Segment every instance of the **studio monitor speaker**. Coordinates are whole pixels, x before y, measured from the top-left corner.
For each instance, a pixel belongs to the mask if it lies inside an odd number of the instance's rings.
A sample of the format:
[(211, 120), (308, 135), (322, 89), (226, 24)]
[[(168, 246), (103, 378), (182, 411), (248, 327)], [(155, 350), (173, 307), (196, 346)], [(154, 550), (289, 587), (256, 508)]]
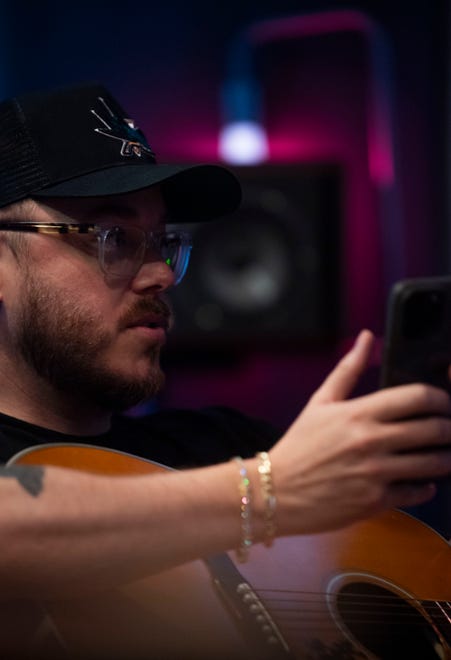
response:
[(190, 266), (182, 284), (172, 291), (171, 297), (175, 315), (175, 325), (168, 348), (199, 346), (217, 348), (281, 347), (327, 341), (335, 337), (339, 328), (340, 272), (342, 208), (340, 172), (336, 166), (285, 164), (230, 168), (238, 177), (243, 187), (243, 201), (239, 210), (233, 214), (213, 222), (188, 226), (194, 239)]

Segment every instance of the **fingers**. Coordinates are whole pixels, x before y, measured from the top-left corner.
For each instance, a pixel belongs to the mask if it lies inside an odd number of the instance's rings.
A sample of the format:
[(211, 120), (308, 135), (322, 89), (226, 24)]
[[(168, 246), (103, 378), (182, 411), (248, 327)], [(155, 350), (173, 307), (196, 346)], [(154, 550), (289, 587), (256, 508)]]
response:
[[(387, 421), (425, 415), (451, 415), (451, 399), (445, 391), (429, 385), (418, 383), (384, 389), (360, 398), (361, 403), (366, 402), (371, 408), (371, 412), (381, 421)], [(352, 348), (340, 361), (311, 398), (309, 402), (318, 403), (324, 403), (344, 400), (350, 395), (368, 364), (374, 342), (374, 336), (369, 330), (363, 330), (359, 334)]]
[(414, 452), (392, 456), (389, 463), (386, 467), (385, 477), (388, 483), (422, 481), (433, 481), (450, 475), (451, 471), (451, 449), (445, 449), (441, 450), (432, 450), (425, 452)]
[(393, 469), (397, 479), (388, 485), (384, 506), (390, 508), (414, 506), (430, 501), (436, 495), (437, 489), (436, 480), (449, 476), (451, 468), (451, 450), (441, 452), (433, 452), (400, 457)]
[(359, 378), (367, 366), (374, 342), (374, 336), (369, 330), (363, 330), (358, 336), (352, 348), (339, 362), (320, 387), (312, 397), (310, 401), (317, 403), (336, 401), (342, 400), (348, 397), (356, 385)]
[(375, 436), (373, 443), (380, 450), (390, 452), (397, 452), (414, 451), (420, 449), (426, 450), (429, 447), (442, 447), (451, 446), (451, 419), (443, 417), (431, 417), (429, 418), (410, 420), (388, 424), (384, 424), (381, 428), (380, 437)]
[(432, 482), (428, 482), (426, 483), (407, 483), (395, 484), (391, 487), (384, 504), (390, 509), (395, 508), (416, 506), (429, 501), (436, 495), (437, 489), (436, 485)]
[(360, 402), (364, 409), (371, 411), (375, 418), (382, 422), (412, 418), (417, 418), (423, 416), (438, 415), (451, 416), (451, 399), (446, 391), (432, 386), (419, 383), (388, 388), (378, 391), (360, 398)]

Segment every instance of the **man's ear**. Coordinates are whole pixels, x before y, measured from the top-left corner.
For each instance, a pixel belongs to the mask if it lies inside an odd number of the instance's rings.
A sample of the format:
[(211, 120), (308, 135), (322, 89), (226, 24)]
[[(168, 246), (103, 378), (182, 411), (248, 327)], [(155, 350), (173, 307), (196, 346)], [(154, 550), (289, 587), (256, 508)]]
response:
[(8, 262), (7, 253), (9, 250), (9, 246), (4, 233), (0, 231), (0, 304), (4, 303), (3, 302), (4, 286), (5, 280), (7, 277), (7, 272), (8, 268), (7, 263)]
[(5, 232), (0, 231), (0, 305), (2, 304), (11, 284), (12, 284), (17, 280), (18, 258), (17, 254), (14, 248)]

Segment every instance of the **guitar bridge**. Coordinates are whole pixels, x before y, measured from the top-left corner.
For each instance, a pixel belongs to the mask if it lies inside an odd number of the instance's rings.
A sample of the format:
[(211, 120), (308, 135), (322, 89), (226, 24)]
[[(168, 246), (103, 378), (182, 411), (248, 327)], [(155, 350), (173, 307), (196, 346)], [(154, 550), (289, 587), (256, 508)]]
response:
[(212, 581), (222, 601), (233, 616), (245, 640), (255, 654), (258, 650), (258, 657), (264, 660), (281, 660), (293, 657), (285, 640), (278, 627), (258, 595), (240, 573), (227, 555), (219, 555), (205, 560), (212, 576)]

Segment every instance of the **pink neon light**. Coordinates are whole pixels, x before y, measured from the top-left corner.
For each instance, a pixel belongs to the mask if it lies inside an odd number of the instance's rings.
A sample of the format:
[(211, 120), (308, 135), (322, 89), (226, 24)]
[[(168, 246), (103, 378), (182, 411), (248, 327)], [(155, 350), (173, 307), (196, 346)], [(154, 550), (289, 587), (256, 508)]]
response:
[[(364, 36), (372, 52), (376, 49), (377, 41), (377, 31), (373, 22), (365, 15), (357, 11), (345, 10), (270, 20), (265, 20), (251, 26), (248, 30), (247, 35), (251, 43), (258, 46), (272, 41), (310, 36), (318, 36), (347, 31), (358, 32)], [(367, 133), (368, 165), (370, 177), (374, 184), (381, 187), (387, 187), (394, 184), (395, 174), (392, 131), (389, 105), (384, 87), (373, 73), (370, 89), (368, 95), (367, 120)]]
[(356, 31), (370, 35), (373, 29), (371, 21), (362, 13), (350, 10), (333, 11), (316, 14), (268, 20), (262, 21), (250, 27), (248, 33), (250, 39), (256, 43), (262, 43), (278, 39), (295, 38), (305, 36), (316, 36), (343, 31)]

